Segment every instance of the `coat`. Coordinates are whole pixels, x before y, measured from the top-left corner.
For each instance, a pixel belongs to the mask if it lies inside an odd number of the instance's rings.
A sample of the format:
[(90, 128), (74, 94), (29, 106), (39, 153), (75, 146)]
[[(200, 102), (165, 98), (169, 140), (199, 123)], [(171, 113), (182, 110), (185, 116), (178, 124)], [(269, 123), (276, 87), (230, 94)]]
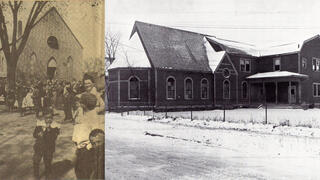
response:
[(60, 129), (56, 122), (55, 124), (54, 121), (49, 127), (45, 127), (45, 122), (43, 121), (39, 121), (38, 120), (37, 125), (34, 131), (33, 136), (35, 138), (35, 142), (34, 147), (33, 146), (35, 152), (46, 152), (51, 153), (55, 152), (55, 147), (56, 143), (55, 142), (60, 132)]

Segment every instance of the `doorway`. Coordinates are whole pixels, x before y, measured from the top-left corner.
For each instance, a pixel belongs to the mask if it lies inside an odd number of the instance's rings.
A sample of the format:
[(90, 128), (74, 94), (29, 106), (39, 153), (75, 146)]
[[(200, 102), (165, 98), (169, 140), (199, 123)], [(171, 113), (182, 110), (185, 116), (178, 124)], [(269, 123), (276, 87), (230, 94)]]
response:
[(57, 63), (56, 65), (56, 60), (53, 58), (51, 58), (48, 63), (47, 70), (47, 75), (48, 79), (52, 80), (54, 77), (56, 73)]
[(288, 93), (290, 97), (289, 96), (289, 101), (291, 102), (288, 102), (292, 104), (296, 103), (296, 86), (291, 86), (291, 89), (289, 86), (288, 90), (289, 88), (289, 93)]

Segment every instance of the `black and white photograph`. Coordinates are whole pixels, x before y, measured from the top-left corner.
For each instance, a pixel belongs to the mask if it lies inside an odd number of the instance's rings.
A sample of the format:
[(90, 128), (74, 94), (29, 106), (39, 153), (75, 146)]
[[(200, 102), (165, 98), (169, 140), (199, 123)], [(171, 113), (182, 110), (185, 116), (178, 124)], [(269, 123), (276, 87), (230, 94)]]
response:
[(319, 179), (320, 155), (320, 2), (313, 0), (300, 1), (295, 0), (144, 0), (107, 0), (105, 6), (105, 34), (106, 96), (105, 101), (106, 157), (105, 179), (152, 179), (244, 179)]
[(2, 0), (0, 4), (0, 125), (0, 180), (33, 180), (92, 179), (104, 179), (105, 143), (104, 117), (105, 109), (105, 53), (104, 42), (105, 16), (104, 11), (105, 5), (103, 0), (88, 0), (78, 1), (70, 0), (30, 1)]

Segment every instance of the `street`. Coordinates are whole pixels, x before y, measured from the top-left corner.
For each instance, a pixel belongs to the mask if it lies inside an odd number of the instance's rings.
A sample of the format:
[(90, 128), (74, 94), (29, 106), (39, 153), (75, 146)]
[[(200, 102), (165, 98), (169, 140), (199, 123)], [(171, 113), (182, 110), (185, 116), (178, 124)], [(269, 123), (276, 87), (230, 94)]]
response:
[[(295, 150), (288, 149), (288, 154), (281, 148), (287, 144), (274, 145), (271, 141), (276, 141), (277, 138), (282, 140), (278, 142), (292, 141), (300, 143), (306, 143), (305, 139), (300, 140), (291, 137), (279, 136), (262, 135), (245, 132), (220, 130), (210, 130), (213, 134), (217, 134), (217, 139), (227, 135), (230, 141), (247, 141), (248, 147), (242, 147), (238, 145), (227, 147), (223, 144), (208, 143), (197, 140), (196, 138), (192, 139), (190, 134), (197, 136), (202, 133), (206, 134), (205, 130), (192, 127), (183, 127), (144, 121), (118, 116), (106, 115), (106, 175), (107, 179), (316, 179), (320, 174), (317, 173), (320, 166), (320, 156), (312, 154), (304, 153), (299, 152), (295, 154)], [(260, 144), (259, 149), (255, 148), (247, 149), (255, 146), (249, 143), (256, 144), (257, 136), (260, 136), (268, 142), (272, 148), (265, 144), (264, 147)], [(268, 149), (278, 150), (279, 153), (268, 152)], [(178, 133), (186, 138), (177, 137)], [(320, 141), (316, 139), (312, 143)], [(291, 145), (294, 149), (297, 145)]]

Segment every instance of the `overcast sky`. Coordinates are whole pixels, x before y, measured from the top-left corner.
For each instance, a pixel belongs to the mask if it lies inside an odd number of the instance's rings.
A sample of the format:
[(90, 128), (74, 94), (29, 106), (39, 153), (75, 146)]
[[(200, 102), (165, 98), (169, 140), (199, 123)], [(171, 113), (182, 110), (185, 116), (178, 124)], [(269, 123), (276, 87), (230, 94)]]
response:
[(222, 38), (245, 42), (259, 46), (300, 41), (320, 33), (320, 1), (314, 0), (218, 0), (106, 0), (106, 31), (111, 31), (115, 33), (120, 32), (122, 36), (121, 43), (127, 43), (135, 20), (178, 28), (213, 35)]

